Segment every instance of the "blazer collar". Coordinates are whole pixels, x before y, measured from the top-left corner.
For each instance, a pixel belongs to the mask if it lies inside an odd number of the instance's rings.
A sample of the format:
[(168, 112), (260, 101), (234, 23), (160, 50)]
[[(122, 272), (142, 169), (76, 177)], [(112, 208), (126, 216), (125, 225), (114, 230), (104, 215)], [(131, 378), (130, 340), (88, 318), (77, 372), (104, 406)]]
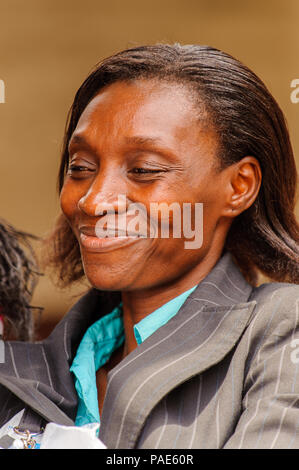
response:
[(209, 274), (190, 295), (177, 314), (166, 324), (159, 329), (112, 370), (108, 373), (108, 382), (101, 420), (100, 437), (109, 448), (133, 448), (150, 412), (164, 396), (181, 383), (211, 367), (222, 360), (227, 353), (235, 346), (251, 318), (256, 302), (248, 302), (252, 289), (234, 263), (230, 254), (226, 252)]

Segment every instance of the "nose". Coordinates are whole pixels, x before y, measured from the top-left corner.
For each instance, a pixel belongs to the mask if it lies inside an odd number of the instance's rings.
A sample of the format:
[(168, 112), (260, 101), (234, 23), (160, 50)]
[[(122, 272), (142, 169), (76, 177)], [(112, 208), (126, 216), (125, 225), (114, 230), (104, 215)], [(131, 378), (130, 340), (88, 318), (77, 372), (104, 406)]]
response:
[(115, 174), (106, 174), (99, 172), (99, 173), (86, 193), (79, 199), (78, 204), (79, 209), (87, 215), (90, 216), (100, 216), (104, 214), (112, 212), (117, 213), (125, 212), (127, 208), (127, 190), (126, 185), (123, 179)]

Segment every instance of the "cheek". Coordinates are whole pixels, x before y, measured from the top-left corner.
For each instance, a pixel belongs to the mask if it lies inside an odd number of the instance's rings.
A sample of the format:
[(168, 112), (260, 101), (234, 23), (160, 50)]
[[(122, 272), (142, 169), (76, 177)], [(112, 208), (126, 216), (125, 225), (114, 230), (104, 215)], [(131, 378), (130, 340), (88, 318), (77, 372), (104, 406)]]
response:
[(82, 196), (78, 191), (78, 189), (68, 181), (67, 180), (64, 184), (60, 194), (60, 204), (62, 211), (67, 218), (67, 219), (72, 220), (74, 217), (76, 213), (78, 205), (78, 202)]

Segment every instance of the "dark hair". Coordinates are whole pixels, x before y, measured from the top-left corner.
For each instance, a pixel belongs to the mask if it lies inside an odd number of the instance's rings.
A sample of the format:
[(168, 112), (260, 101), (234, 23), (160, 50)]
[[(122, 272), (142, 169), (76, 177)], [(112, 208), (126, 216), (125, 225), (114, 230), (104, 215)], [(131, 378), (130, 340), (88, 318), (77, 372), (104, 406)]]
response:
[(32, 310), (35, 309), (43, 310), (39, 307), (34, 307), (30, 305), (31, 298), (37, 281), (38, 271), (35, 256), (29, 240), (37, 238), (30, 234), (17, 230), (5, 221), (0, 219), (0, 315), (4, 317), (5, 332), (5, 337), (11, 337), (17, 340), (32, 340), (34, 331), (33, 324)]
[[(299, 283), (299, 228), (295, 219), (296, 167), (285, 119), (279, 106), (261, 80), (249, 69), (230, 55), (209, 46), (175, 44), (171, 45), (158, 44), (133, 48), (122, 51), (100, 62), (86, 79), (77, 92), (68, 117), (59, 175), (59, 190), (61, 190), (68, 165), (68, 143), (82, 112), (93, 97), (104, 87), (115, 82), (151, 78), (185, 84), (197, 93), (199, 103), (203, 104), (205, 110), (219, 137), (219, 160), (222, 169), (248, 155), (256, 157), (260, 164), (263, 177), (262, 185), (256, 200), (251, 207), (235, 218), (227, 237), (225, 248), (230, 251), (249, 282), (255, 285), (259, 271), (274, 280)], [(59, 268), (60, 280), (66, 285), (80, 278), (83, 272), (78, 244), (65, 218), (61, 214), (55, 230), (50, 238), (54, 249), (50, 258), (51, 263)]]

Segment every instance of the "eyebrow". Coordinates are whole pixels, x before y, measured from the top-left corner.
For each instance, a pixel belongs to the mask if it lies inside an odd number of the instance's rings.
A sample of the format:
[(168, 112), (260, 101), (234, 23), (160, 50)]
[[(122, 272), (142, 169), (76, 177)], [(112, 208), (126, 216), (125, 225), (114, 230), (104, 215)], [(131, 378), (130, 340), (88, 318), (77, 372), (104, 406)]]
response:
[(127, 144), (143, 145), (152, 144), (161, 144), (162, 142), (160, 138), (156, 138), (143, 136), (133, 136), (131, 137), (127, 137), (125, 140)]
[(89, 146), (88, 142), (87, 141), (84, 136), (83, 136), (79, 134), (75, 134), (73, 135), (72, 135), (69, 141), (68, 146), (79, 144), (84, 144), (85, 146)]
[(153, 150), (155, 152), (168, 160), (177, 161), (177, 156), (172, 149), (165, 145), (162, 139), (158, 137), (138, 136), (133, 136), (125, 138), (127, 145), (132, 145), (148, 147), (152, 146)]
[[(158, 137), (150, 137), (140, 135), (142, 136), (131, 136), (124, 139), (126, 144), (128, 145), (145, 146), (143, 147), (149, 146), (156, 147), (156, 151), (168, 159), (176, 160), (176, 156), (171, 149), (165, 146), (162, 139)], [(84, 135), (78, 134), (74, 134), (69, 141), (68, 148), (74, 145), (82, 145), (88, 149), (92, 149), (92, 145), (90, 145)]]
[[(160, 144), (162, 143), (161, 139), (157, 138), (142, 136), (134, 136), (130, 137), (126, 137), (124, 141), (128, 144), (142, 145), (151, 144)], [(78, 134), (74, 134), (70, 139), (69, 141), (69, 145), (83, 144), (89, 146), (88, 142), (83, 135)]]

